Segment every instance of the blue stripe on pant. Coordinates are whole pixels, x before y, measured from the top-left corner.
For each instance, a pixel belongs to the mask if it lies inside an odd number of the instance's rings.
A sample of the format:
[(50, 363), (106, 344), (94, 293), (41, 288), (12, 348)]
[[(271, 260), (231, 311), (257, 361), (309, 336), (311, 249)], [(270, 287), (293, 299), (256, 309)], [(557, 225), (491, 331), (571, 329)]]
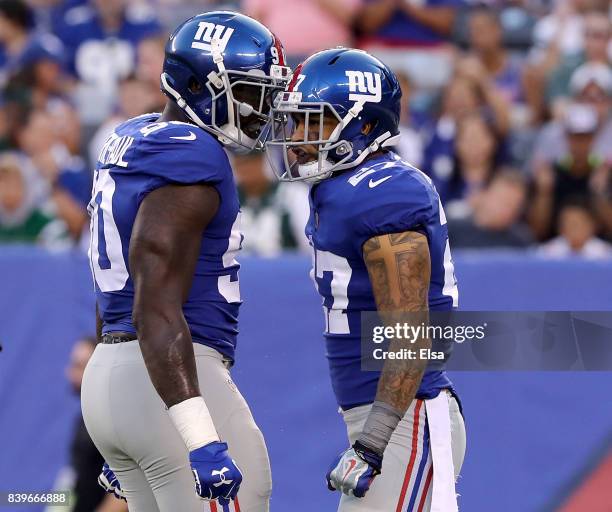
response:
[(429, 429), (426, 417), (425, 419), (422, 454), (420, 462), (408, 505), (407, 512), (411, 512), (416, 509), (414, 508), (419, 493), (420, 485), (429, 456)]

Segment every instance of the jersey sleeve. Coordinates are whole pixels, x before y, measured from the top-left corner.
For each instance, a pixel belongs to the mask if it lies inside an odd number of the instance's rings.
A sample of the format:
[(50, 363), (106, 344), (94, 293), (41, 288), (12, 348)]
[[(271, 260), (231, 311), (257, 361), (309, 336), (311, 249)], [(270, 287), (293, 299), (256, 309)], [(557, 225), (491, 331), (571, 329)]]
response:
[(231, 169), (227, 155), (220, 144), (205, 132), (198, 128), (187, 124), (180, 124), (171, 126), (146, 135), (139, 142), (136, 158), (138, 171), (148, 177), (146, 189), (142, 191), (140, 201), (147, 194), (156, 189), (169, 184), (189, 185), (202, 184), (207, 184), (215, 187), (231, 176)]
[[(358, 205), (358, 213), (350, 215), (356, 221), (354, 227), (354, 237), (355, 249), (361, 254), (363, 244), (371, 238), (379, 235), (409, 231), (426, 232), (425, 227), (428, 220), (437, 208), (434, 189), (423, 181), (400, 173), (393, 173), (386, 183), (382, 182), (374, 188), (370, 188), (368, 182), (360, 184), (361, 200), (354, 202)], [(383, 177), (381, 173), (379, 180)]]
[(205, 183), (216, 184), (222, 181), (230, 170), (227, 155), (220, 144), (209, 135), (198, 128), (187, 125), (163, 129), (144, 137), (140, 140), (138, 155), (138, 165), (145, 173), (159, 178), (169, 183), (184, 184), (192, 184)]

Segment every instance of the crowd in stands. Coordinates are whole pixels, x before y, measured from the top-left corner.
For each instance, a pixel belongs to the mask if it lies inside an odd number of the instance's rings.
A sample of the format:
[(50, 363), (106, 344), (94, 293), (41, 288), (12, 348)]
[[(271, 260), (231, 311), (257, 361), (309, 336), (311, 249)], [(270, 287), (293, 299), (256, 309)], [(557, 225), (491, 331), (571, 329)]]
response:
[[(222, 8), (238, 9), (264, 22), (283, 41), (290, 64), (296, 66), (304, 57), (320, 49), (340, 45), (364, 48), (394, 68), (403, 87), (400, 155), (432, 177), (445, 208), (453, 248), (524, 248), (557, 258), (578, 255), (589, 258), (612, 257), (612, 2), (599, 0), (301, 0), (0, 0), (0, 243), (20, 242), (41, 244), (51, 248), (86, 247), (89, 232), (87, 210), (95, 161), (107, 135), (125, 118), (162, 109), (165, 99), (158, 88), (165, 41), (172, 27), (195, 13)], [(262, 156), (234, 157), (235, 171), (243, 206), (244, 249), (269, 256), (286, 249), (309, 250), (302, 231), (308, 214), (307, 189), (299, 184), (278, 184)]]

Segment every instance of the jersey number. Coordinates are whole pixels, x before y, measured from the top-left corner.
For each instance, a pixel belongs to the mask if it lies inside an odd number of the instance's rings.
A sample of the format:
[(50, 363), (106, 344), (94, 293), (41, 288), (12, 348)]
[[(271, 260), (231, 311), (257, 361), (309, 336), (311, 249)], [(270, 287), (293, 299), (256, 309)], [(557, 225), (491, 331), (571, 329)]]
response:
[(348, 287), (352, 274), (352, 270), (347, 260), (331, 252), (315, 250), (314, 256), (315, 260), (313, 269), (315, 281), (320, 294), (325, 295), (321, 288), (327, 280), (328, 275), (330, 278), (331, 300), (324, 299), (323, 306), (327, 334), (350, 334), (350, 329), (346, 310), (348, 307)]
[[(100, 169), (98, 173), (94, 186), (89, 209), (91, 217), (91, 233), (89, 253), (90, 263), (93, 275), (98, 288), (103, 292), (112, 292), (121, 290), (125, 287), (129, 275), (123, 255), (122, 241), (113, 214), (112, 206), (115, 189), (115, 183), (108, 169)], [(240, 230), (240, 214), (238, 214), (231, 231), (227, 249), (222, 258), (224, 267), (237, 266), (235, 258), (237, 252), (240, 248), (242, 237)], [(218, 292), (230, 303), (240, 301), (240, 292), (237, 271), (232, 275), (226, 275), (218, 277)]]
[[(240, 230), (240, 224), (241, 214), (238, 213), (232, 227), (227, 249), (222, 257), (223, 267), (237, 267), (238, 263), (235, 258), (238, 251), (240, 250), (243, 237)], [(224, 297), (228, 303), (240, 302), (240, 289), (239, 285), (238, 270), (234, 274), (219, 276), (218, 281), (218, 291)]]
[(89, 254), (91, 268), (96, 284), (102, 292), (110, 292), (123, 289), (129, 276), (123, 253), (122, 241), (113, 215), (112, 206), (113, 197), (115, 192), (115, 183), (108, 169), (100, 169), (94, 184), (92, 199), (89, 206), (91, 217), (91, 234)]

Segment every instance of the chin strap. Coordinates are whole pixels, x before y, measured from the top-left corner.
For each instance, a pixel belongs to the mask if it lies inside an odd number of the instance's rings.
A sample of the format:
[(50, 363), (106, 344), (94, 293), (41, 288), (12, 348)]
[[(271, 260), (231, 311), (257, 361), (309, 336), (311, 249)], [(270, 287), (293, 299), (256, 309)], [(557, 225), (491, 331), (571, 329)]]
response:
[[(366, 157), (382, 148), (393, 146), (399, 143), (400, 135), (391, 136), (391, 134), (388, 130), (378, 137), (363, 150), (355, 160), (337, 166), (332, 170), (342, 170), (354, 167), (362, 163)], [(340, 123), (335, 128), (330, 136), (330, 141), (333, 143), (337, 142), (340, 134), (352, 120), (357, 118), (363, 109), (365, 101), (357, 101), (349, 110)], [(325, 157), (328, 151), (324, 151)]]
[[(210, 73), (209, 78), (215, 87), (221, 89), (224, 85), (226, 92), (225, 91), (228, 113), (228, 122), (219, 128), (218, 138), (222, 143), (230, 148), (237, 154), (247, 154), (255, 148), (257, 144), (256, 140), (251, 138), (236, 125), (237, 116), (233, 99), (230, 97), (231, 87), (228, 74), (225, 67), (220, 42), (218, 38), (214, 38), (211, 42), (211, 53), (213, 58), (213, 62), (217, 65), (218, 73)], [(249, 104), (242, 103), (240, 107), (242, 109), (244, 105), (253, 108)], [(244, 143), (238, 142), (243, 141)]]
[[(364, 101), (357, 101), (337, 125), (329, 136), (329, 141), (325, 148), (322, 148), (319, 159), (320, 159), (321, 163), (328, 162), (327, 157), (329, 150), (330, 146), (334, 145), (338, 140), (340, 134), (353, 119), (357, 118), (363, 109), (364, 105)], [(341, 169), (337, 166), (323, 176), (327, 177), (336, 169)]]
[(231, 85), (229, 82), (229, 78), (225, 67), (219, 39), (214, 37), (211, 42), (211, 53), (213, 58), (213, 62), (217, 65), (218, 72), (216, 75), (216, 80), (212, 81), (213, 85), (219, 89), (225, 86), (225, 92), (228, 111), (228, 123), (222, 127), (220, 127), (221, 134), (219, 135), (219, 139), (224, 145), (231, 146), (235, 145), (234, 141), (224, 135), (224, 133), (228, 126), (233, 133), (231, 135), (237, 138), (238, 130), (235, 124), (235, 118), (234, 105), (228, 93), (231, 89)]
[(161, 81), (163, 89), (174, 98), (178, 106), (187, 114), (189, 118), (193, 120), (199, 127), (208, 131), (212, 131), (208, 127), (191, 108), (182, 97), (169, 83), (167, 77), (168, 77), (167, 73), (161, 73)]
[(375, 139), (367, 148), (362, 151), (356, 159), (348, 163), (339, 165), (333, 170), (342, 170), (355, 167), (363, 162), (367, 156), (383, 148), (396, 145), (399, 141), (400, 135), (391, 136), (390, 132), (388, 130)]

